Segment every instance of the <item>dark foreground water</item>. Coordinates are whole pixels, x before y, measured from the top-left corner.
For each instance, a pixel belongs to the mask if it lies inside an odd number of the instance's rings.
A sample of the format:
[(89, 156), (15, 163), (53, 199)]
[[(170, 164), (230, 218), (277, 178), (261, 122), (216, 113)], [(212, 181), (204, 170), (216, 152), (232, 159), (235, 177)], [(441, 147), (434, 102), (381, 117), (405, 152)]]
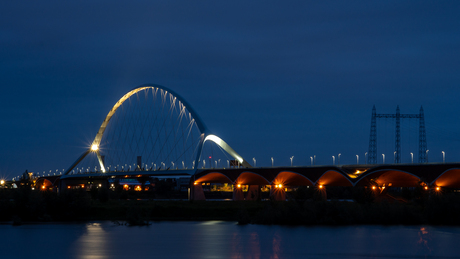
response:
[(0, 224), (0, 258), (83, 258), (88, 259), (111, 258), (274, 258), (454, 258), (460, 257), (460, 228), (452, 227), (391, 227), (369, 226), (329, 227), (292, 227), (251, 225), (241, 226), (229, 222), (210, 221), (206, 222), (164, 222), (154, 223), (150, 226), (138, 227), (117, 226), (110, 222), (83, 224), (54, 224), (13, 226)]

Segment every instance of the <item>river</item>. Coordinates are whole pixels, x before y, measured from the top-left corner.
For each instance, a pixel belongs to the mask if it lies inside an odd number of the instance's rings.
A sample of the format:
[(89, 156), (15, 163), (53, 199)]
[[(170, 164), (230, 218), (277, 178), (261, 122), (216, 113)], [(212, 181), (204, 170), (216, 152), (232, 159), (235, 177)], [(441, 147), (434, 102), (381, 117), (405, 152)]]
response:
[(400, 258), (458, 258), (460, 254), (460, 227), (405, 226), (389, 226), (300, 227), (250, 225), (240, 226), (232, 222), (208, 221), (206, 222), (154, 222), (151, 226), (136, 227), (120, 226), (110, 222), (67, 224), (42, 224), (17, 226), (0, 225), (0, 258), (72, 258), (91, 259), (114, 258), (249, 258), (255, 259), (262, 258)]

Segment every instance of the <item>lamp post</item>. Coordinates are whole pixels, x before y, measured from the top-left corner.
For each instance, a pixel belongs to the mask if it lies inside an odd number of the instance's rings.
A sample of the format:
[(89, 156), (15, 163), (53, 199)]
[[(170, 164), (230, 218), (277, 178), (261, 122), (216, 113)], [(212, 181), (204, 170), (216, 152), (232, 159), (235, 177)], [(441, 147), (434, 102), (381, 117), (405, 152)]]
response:
[(227, 168), (231, 167), (229, 165), (229, 160), (227, 160)]
[(446, 152), (442, 151), (443, 159), (443, 163), (445, 163), (445, 153)]
[(313, 164), (313, 158), (314, 157), (310, 156), (311, 162), (311, 167)]
[(313, 165), (316, 165), (316, 155), (314, 155), (313, 158), (314, 158), (313, 163)]
[(398, 152), (394, 151), (394, 163), (396, 163), (396, 153)]
[(411, 151), (410, 155), (411, 153), (411, 163), (413, 163), (413, 153)]
[(275, 158), (271, 157), (271, 162), (272, 168), (274, 165), (274, 159)]
[(340, 165), (340, 159), (341, 153), (339, 153), (338, 156), (338, 163), (336, 164)]
[(359, 163), (359, 155), (356, 155), (357, 161), (357, 166)]
[(428, 163), (428, 154), (429, 150), (426, 150), (426, 163)]
[(335, 165), (335, 156), (332, 156), (333, 165)]
[(367, 156), (368, 152), (365, 152), (365, 164), (367, 164)]
[(291, 156), (290, 158), (291, 164), (291, 168), (293, 165), (293, 160), (294, 156)]
[(385, 164), (385, 154), (382, 154), (383, 160), (383, 164)]
[(256, 167), (256, 160), (257, 159), (253, 158), (253, 166)]

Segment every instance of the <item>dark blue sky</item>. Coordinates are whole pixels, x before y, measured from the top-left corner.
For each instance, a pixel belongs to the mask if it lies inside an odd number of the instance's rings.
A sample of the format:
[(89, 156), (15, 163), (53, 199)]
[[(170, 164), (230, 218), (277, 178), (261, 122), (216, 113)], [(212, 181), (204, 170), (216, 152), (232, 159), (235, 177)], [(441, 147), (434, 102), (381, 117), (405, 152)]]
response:
[[(420, 106), (424, 106), (430, 162), (442, 161), (441, 151), (446, 151), (446, 161), (459, 161), (460, 73), (460, 1), (292, 1), (288, 3), (267, 1), (111, 1), (1, 1), (0, 6), (0, 74), (2, 89), (0, 100), (0, 175), (12, 177), (26, 171), (41, 171), (67, 168), (85, 149), (113, 104), (125, 93), (140, 84), (155, 83), (174, 89), (192, 105), (209, 127), (249, 161), (255, 156), (258, 165), (269, 165), (273, 156), (277, 165), (289, 165), (289, 156), (295, 156), (294, 165), (309, 164), (311, 155), (317, 155), (317, 164), (332, 164), (331, 156), (341, 153), (341, 163), (356, 163), (356, 153), (363, 162), (368, 147), (371, 111), (375, 103), (378, 113), (394, 113), (398, 104), (402, 113), (418, 113)], [(394, 131), (392, 127), (385, 143), (379, 143), (390, 158), (394, 148)], [(413, 141), (410, 146), (402, 146), (402, 161), (408, 162), (410, 152), (418, 153), (418, 144)]]

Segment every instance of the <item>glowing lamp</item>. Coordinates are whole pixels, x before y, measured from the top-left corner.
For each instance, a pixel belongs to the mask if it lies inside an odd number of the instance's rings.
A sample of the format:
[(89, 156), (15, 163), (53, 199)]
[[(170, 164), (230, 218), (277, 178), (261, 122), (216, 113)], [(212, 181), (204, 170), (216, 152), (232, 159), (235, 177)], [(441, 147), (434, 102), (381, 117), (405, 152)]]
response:
[(4, 185), (5, 181), (2, 179), (1, 181), (0, 179), (0, 184), (3, 185)]
[(323, 185), (319, 185), (319, 188), (322, 189), (323, 187)]
[(377, 188), (374, 186), (372, 186), (372, 189), (375, 190)]
[(44, 186), (43, 184), (42, 189), (45, 189), (45, 185)]
[(427, 190), (428, 190), (428, 186), (425, 186), (424, 189)]
[(440, 186), (436, 187), (436, 191), (440, 191), (440, 187), (438, 187)]
[(98, 149), (98, 145), (94, 144), (91, 146), (91, 150), (93, 151), (97, 151)]
[(241, 186), (241, 184), (238, 184), (237, 187), (240, 188)]

